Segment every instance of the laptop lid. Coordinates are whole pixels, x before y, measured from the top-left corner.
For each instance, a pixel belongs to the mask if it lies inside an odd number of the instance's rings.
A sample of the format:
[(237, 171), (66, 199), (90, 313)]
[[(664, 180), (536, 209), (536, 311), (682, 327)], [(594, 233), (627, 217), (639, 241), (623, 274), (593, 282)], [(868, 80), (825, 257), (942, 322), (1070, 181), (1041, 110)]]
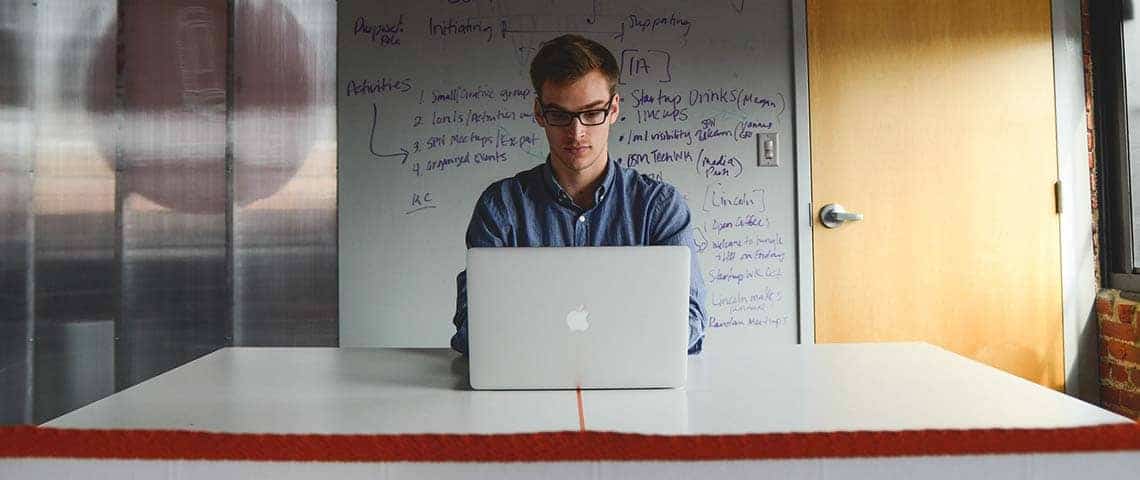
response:
[(686, 380), (690, 250), (683, 246), (640, 246), (632, 247), (470, 248), (467, 267), (469, 367), (471, 386), (476, 389), (658, 388), (682, 386)]

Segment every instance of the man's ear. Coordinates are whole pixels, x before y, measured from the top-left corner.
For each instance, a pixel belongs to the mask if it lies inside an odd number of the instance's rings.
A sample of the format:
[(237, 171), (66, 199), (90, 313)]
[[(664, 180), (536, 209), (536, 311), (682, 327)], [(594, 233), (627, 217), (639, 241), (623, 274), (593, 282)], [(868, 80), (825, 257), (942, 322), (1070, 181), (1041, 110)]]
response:
[(538, 98), (536, 96), (534, 103), (534, 119), (536, 123), (544, 128), (546, 127), (544, 118), (542, 114), (541, 104)]
[(613, 97), (610, 115), (608, 121), (609, 124), (612, 125), (619, 119), (620, 115), (620, 95), (615, 93), (614, 97)]

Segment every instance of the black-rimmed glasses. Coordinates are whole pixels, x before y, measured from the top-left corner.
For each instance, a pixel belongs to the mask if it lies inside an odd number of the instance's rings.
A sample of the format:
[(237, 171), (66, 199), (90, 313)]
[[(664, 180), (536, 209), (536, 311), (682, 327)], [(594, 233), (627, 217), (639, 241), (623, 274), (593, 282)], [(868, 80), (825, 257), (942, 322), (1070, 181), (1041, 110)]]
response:
[(558, 109), (543, 109), (541, 113), (546, 123), (551, 126), (569, 126), (576, 117), (583, 126), (594, 126), (602, 124), (607, 120), (608, 116), (614, 98), (612, 95), (610, 99), (606, 104), (604, 108), (570, 112)]

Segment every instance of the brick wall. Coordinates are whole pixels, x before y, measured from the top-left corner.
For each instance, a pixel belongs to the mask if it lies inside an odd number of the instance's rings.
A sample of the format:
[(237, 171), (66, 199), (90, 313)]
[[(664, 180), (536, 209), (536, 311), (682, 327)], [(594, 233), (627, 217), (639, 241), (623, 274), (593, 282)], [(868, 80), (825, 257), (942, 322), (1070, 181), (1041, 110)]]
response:
[(1100, 334), (1099, 348), (1100, 358), (1101, 398), (1103, 407), (1129, 417), (1140, 420), (1140, 329), (1137, 324), (1140, 302), (1122, 297), (1118, 290), (1102, 290), (1098, 295), (1095, 306)]
[[(1087, 136), (1088, 166), (1090, 174), (1092, 233), (1093, 254), (1095, 258), (1099, 258), (1099, 207), (1096, 165), (1096, 155), (1097, 157), (1094, 101), (1095, 95), (1093, 79), (1093, 66), (1091, 50), (1090, 27), (1090, 20), (1088, 6), (1088, 0), (1081, 0), (1082, 26), (1082, 53), (1084, 70), (1085, 100), (1085, 107), (1087, 123)], [(1094, 276), (1099, 285), (1101, 276), (1100, 267), (1100, 261), (1095, 261), (1094, 266), (1095, 271)]]
[[(1120, 291), (1105, 289), (1099, 292), (1095, 305), (1099, 334), (1099, 357), (1101, 396), (1102, 407), (1140, 421), (1140, 351), (1138, 347), (1137, 302), (1121, 297)], [(1087, 122), (1087, 144), (1090, 179), (1092, 218), (1092, 242), (1094, 258), (1099, 259), (1100, 252), (1099, 235), (1099, 210), (1096, 137), (1094, 99), (1096, 94), (1093, 81), (1094, 65), (1092, 60), (1088, 0), (1081, 0), (1082, 26), (1082, 45), (1085, 86), (1085, 106)], [(1094, 262), (1096, 271), (1094, 277), (1099, 288), (1101, 279), (1100, 260)]]

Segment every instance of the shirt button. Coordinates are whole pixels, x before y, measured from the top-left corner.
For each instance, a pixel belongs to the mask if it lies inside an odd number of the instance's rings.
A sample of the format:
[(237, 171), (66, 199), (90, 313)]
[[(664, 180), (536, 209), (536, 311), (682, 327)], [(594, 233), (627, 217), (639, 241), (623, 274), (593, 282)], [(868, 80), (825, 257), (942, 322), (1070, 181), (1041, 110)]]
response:
[(578, 219), (579, 222), (585, 222), (586, 220), (587, 219), (583, 216), (580, 216)]

